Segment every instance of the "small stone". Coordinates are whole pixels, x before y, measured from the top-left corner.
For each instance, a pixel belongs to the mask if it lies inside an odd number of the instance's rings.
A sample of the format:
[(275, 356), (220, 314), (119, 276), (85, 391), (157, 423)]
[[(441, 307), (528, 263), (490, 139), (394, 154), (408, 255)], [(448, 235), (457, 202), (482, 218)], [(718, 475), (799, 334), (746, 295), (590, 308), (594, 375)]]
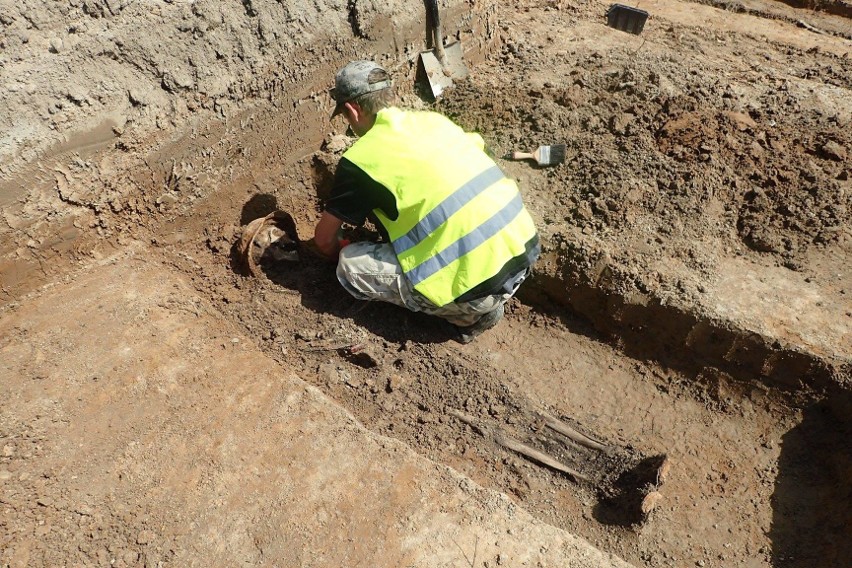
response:
[(128, 92), (128, 97), (131, 103), (135, 106), (147, 106), (151, 103), (145, 92), (140, 89), (136, 88), (131, 88)]
[(142, 545), (147, 544), (153, 541), (156, 535), (151, 531), (146, 529), (139, 532), (137, 536), (136, 543)]
[(642, 500), (641, 505), (641, 512), (645, 515), (649, 514), (654, 510), (658, 508), (660, 503), (662, 499), (662, 495), (656, 491), (652, 491)]
[(348, 386), (354, 388), (360, 387), (364, 383), (355, 377), (351, 374), (345, 371), (341, 371), (340, 376), (344, 383)]
[(2, 452), (3, 457), (10, 457), (14, 455), (16, 449), (14, 445), (10, 444), (7, 444), (3, 446), (3, 454)]
[(350, 146), (353, 140), (344, 135), (336, 134), (326, 140), (324, 147), (325, 150), (332, 153), (338, 153), (342, 152)]
[(36, 503), (41, 506), (46, 507), (47, 507), (51, 506), (53, 502), (51, 498), (44, 496), (46, 497), (41, 497), (37, 499)]
[(161, 81), (161, 85), (164, 90), (171, 93), (176, 93), (182, 90), (186, 90), (194, 85), (194, 81), (187, 71), (183, 69), (177, 69), (163, 73)]
[(60, 38), (52, 38), (49, 43), (49, 51), (52, 53), (60, 53), (64, 48), (64, 41)]
[(824, 144), (821, 149), (822, 153), (828, 158), (835, 161), (843, 162), (847, 160), (848, 153), (845, 147), (834, 141), (829, 141)]
[(89, 102), (88, 93), (82, 88), (76, 85), (71, 85), (65, 94), (68, 99), (78, 106), (81, 106)]
[(90, 516), (93, 514), (93, 510), (89, 506), (85, 504), (81, 504), (74, 509), (76, 513), (82, 516)]
[(388, 378), (387, 387), (387, 392), (392, 392), (398, 390), (405, 385), (406, 381), (404, 377), (398, 374), (393, 374)]
[(11, 478), (12, 477), (12, 473), (7, 470), (0, 470), (0, 481), (5, 481)]
[(162, 194), (157, 200), (157, 205), (166, 206), (168, 207), (177, 203), (178, 199), (177, 197), (169, 193)]

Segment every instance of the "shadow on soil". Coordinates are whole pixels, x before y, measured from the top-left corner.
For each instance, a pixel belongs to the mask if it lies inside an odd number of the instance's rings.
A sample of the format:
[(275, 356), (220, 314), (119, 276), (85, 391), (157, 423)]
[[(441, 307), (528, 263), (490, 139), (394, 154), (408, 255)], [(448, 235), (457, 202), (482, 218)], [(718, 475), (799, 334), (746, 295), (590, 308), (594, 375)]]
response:
[[(265, 252), (257, 262), (268, 279), (281, 287), (300, 293), (302, 306), (319, 313), (328, 313), (342, 319), (351, 319), (374, 334), (390, 342), (403, 343), (408, 340), (424, 343), (443, 343), (456, 337), (455, 328), (444, 320), (424, 314), (411, 312), (396, 306), (379, 302), (366, 302), (355, 299), (344, 290), (336, 278), (335, 265), (306, 254), (300, 254), (300, 261), (290, 261), (277, 259)], [(253, 220), (268, 215), (278, 209), (276, 197), (268, 194), (257, 194), (243, 205), (239, 225), (244, 226)], [(231, 247), (230, 264), (233, 271), (244, 276), (247, 272), (237, 241)], [(371, 235), (360, 234), (356, 235), (360, 241)]]
[(602, 524), (626, 527), (640, 525), (646, 518), (646, 513), (643, 509), (643, 503), (649, 493), (656, 490), (662, 482), (659, 476), (659, 471), (666, 459), (666, 455), (658, 455), (644, 458), (630, 468), (623, 470), (611, 484), (605, 485), (605, 489), (599, 491), (599, 500), (593, 509), (594, 518)]
[(268, 194), (256, 194), (249, 199), (242, 207), (239, 223), (240, 226), (244, 226), (253, 220), (270, 214), (278, 209), (277, 199), (274, 195)]
[[(728, 328), (702, 316), (700, 310), (691, 311), (653, 301), (645, 303), (630, 303), (626, 297), (603, 286), (584, 283), (575, 277), (562, 275), (563, 269), (557, 269), (557, 275), (538, 274), (524, 292), (523, 300), (537, 310), (559, 317), (572, 326), (572, 331), (616, 343), (620, 351), (633, 359), (659, 363), (687, 375), (695, 375), (705, 368), (714, 368), (723, 374), (746, 379), (759, 377), (759, 381), (783, 392), (795, 394), (805, 388), (826, 389), (833, 388), (835, 372), (824, 362), (808, 354), (789, 349), (780, 349), (761, 335)], [(595, 332), (583, 331), (575, 322), (582, 317)]]
[(835, 392), (832, 397), (804, 409), (802, 422), (783, 436), (774, 493), (772, 499), (773, 517), (769, 536), (772, 542), (773, 566), (781, 568), (809, 566), (819, 566), (825, 568), (846, 568), (852, 557), (852, 419), (852, 392)]

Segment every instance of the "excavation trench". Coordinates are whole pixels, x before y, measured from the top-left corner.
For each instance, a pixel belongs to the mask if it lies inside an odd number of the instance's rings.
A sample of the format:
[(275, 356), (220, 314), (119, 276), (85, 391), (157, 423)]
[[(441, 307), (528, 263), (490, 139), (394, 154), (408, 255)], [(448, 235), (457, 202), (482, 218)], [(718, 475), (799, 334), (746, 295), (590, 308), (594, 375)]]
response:
[[(452, 331), (443, 322), (386, 305), (358, 302), (341, 294), (330, 266), (308, 260), (298, 264), (266, 259), (264, 277), (244, 282), (243, 296), (250, 307), (235, 306), (232, 298), (224, 309), (259, 340), (260, 345), (283, 365), (304, 368), (304, 376), (352, 411), (369, 429), (401, 440), (429, 458), (461, 470), (484, 485), (505, 493), (542, 520), (583, 536), (596, 545), (641, 566), (695, 558), (735, 563), (757, 555), (779, 567), (808, 561), (838, 567), (852, 550), (833, 536), (844, 531), (850, 519), (845, 500), (851, 487), (843, 474), (849, 467), (847, 392), (836, 390), (824, 399), (810, 391), (794, 398), (757, 376), (679, 365), (674, 369), (657, 361), (656, 343), (644, 354), (637, 344), (632, 354), (610, 347), (586, 314), (579, 316), (544, 295), (553, 284), (536, 275), (497, 334), (463, 350), (447, 339)], [(552, 416), (605, 443), (607, 452), (573, 442), (547, 424)], [(566, 473), (528, 453), (531, 448), (574, 470)], [(652, 493), (653, 504), (646, 515), (641, 512), (642, 499)], [(661, 478), (662, 455), (669, 456), (671, 471)], [(274, 198), (252, 201), (274, 207)], [(654, 335), (655, 329), (649, 320), (645, 334)], [(311, 207), (310, 201), (296, 201), (296, 207)], [(759, 527), (769, 519), (767, 535)], [(526, 445), (520, 450), (506, 439)], [(665, 535), (690, 535), (671, 540)], [(577, 283), (562, 282), (568, 290)]]
[[(212, 123), (147, 157), (154, 171), (133, 177), (143, 186), (135, 206), (95, 211), (105, 227), (153, 243), (153, 253), (182, 271), (217, 310), (245, 329), (267, 354), (347, 407), (370, 430), (402, 441), (422, 455), (455, 468), (485, 486), (500, 491), (545, 522), (577, 534), (641, 567), (701, 561), (723, 565), (745, 564), (758, 557), (766, 564), (844, 566), (852, 540), (839, 538), (850, 526), (848, 470), (850, 466), (848, 392), (810, 360), (767, 375), (765, 362), (774, 348), (734, 327), (671, 306), (637, 302), (590, 278), (575, 266), (598, 266), (598, 256), (566, 255), (558, 242), (547, 242), (541, 267), (512, 303), (505, 323), (470, 346), (462, 347), (449, 340), (451, 329), (441, 321), (386, 305), (357, 302), (342, 291), (330, 266), (310, 261), (267, 265), (267, 278), (243, 277), (234, 254), (241, 226), (278, 208), (292, 213), (300, 236), (310, 235), (340, 150), (338, 137), (322, 137), (300, 114), (263, 104), (223, 124)], [(606, 452), (576, 444), (546, 424), (552, 416), (615, 450)], [(564, 473), (517, 449), (516, 441), (581, 474)], [(659, 478), (660, 455), (670, 458), (670, 474)], [(136, 215), (145, 208), (155, 215), (145, 226), (138, 223)], [(218, 176), (218, 183), (197, 184), (207, 171)], [(642, 500), (651, 493), (654, 507), (642, 514)], [(729, 358), (735, 342), (748, 357)], [(529, 196), (532, 211), (546, 205)], [(372, 238), (370, 232), (350, 230), (358, 238)]]
[[(641, 566), (703, 561), (725, 565), (746, 564), (756, 557), (775, 565), (794, 565), (805, 557), (829, 566), (841, 566), (850, 551), (843, 538), (850, 516), (843, 499), (851, 489), (845, 475), (850, 454), (847, 415), (830, 404), (846, 400), (844, 361), (790, 341), (781, 343), (687, 302), (668, 302), (626, 284), (636, 279), (585, 239), (572, 239), (568, 227), (552, 226), (559, 210), (575, 206), (557, 185), (565, 175), (534, 170), (529, 172), (504, 163), (521, 182), (529, 208), (543, 223), (545, 251), (534, 277), (524, 287), (501, 330), (468, 349), (447, 341), (451, 331), (439, 321), (390, 306), (357, 302), (343, 294), (330, 268), (314, 264), (272, 266), (267, 279), (246, 281), (230, 275), (214, 279), (221, 292), (234, 277), (240, 291), (229, 291), (221, 309), (247, 328), (277, 361), (304, 369), (304, 377), (344, 404), (372, 430), (404, 441), (423, 455), (459, 469), (481, 483), (504, 492), (545, 521), (575, 533)], [(216, 259), (230, 254), (240, 226), (277, 208), (293, 213), (300, 235), (309, 236), (346, 139), (306, 135), (297, 147), (279, 146), (276, 153), (298, 157), (288, 164), (253, 161), (265, 165), (248, 178), (216, 193), (241, 211), (208, 230), (208, 245)], [(491, 114), (520, 130), (549, 127), (524, 111), (524, 103), (542, 111), (555, 126), (582, 128), (545, 104), (562, 95), (554, 88), (506, 94), (518, 105), (500, 107), (485, 96), (486, 80), (462, 87), (443, 103), (443, 109), (468, 128), (481, 130), (502, 156), (507, 137)], [(573, 446), (541, 421), (544, 414), (554, 416), (622, 451), (623, 460), (613, 465), (594, 450)], [(494, 430), (549, 455), (592, 480), (586, 481), (541, 465), (499, 442)], [(662, 485), (630, 479), (642, 466), (664, 454), (672, 460), (672, 473)], [(657, 488), (662, 500), (647, 519), (636, 516), (634, 488)], [(252, 149), (261, 130), (234, 143)], [(371, 234), (355, 230), (353, 238), (372, 238)]]
[[(267, 278), (251, 279), (239, 274), (233, 251), (242, 225), (279, 208), (293, 213), (300, 235), (309, 235), (318, 213), (317, 194), (327, 188), (337, 157), (311, 128), (293, 129), (285, 140), (275, 134), (298, 118), (277, 107), (258, 107), (222, 126), (212, 124), (148, 157), (154, 173), (130, 176), (144, 187), (132, 206), (87, 208), (103, 228), (153, 242), (153, 254), (182, 270), (216, 309), (244, 328), (270, 356), (341, 403), (372, 431), (403, 441), (420, 454), (463, 472), (481, 484), (506, 494), (541, 520), (574, 533), (638, 566), (679, 565), (689, 560), (741, 566), (758, 557), (764, 564), (846, 566), (852, 540), (841, 538), (852, 524), (849, 507), (850, 433), (848, 394), (827, 368), (790, 347), (784, 350), (738, 328), (674, 306), (637, 301), (576, 269), (576, 265), (597, 266), (598, 257), (562, 254), (559, 243), (548, 242), (541, 267), (510, 306), (506, 322), (467, 348), (448, 340), (452, 330), (442, 322), (390, 306), (356, 301), (342, 292), (331, 267), (312, 262), (269, 265)], [(573, 442), (546, 424), (550, 415), (615, 449), (606, 453)], [(540, 452), (581, 475), (566, 473), (545, 464), (528, 451)], [(659, 477), (660, 456), (668, 456), (672, 469), (665, 480)], [(197, 185), (205, 171), (219, 176), (219, 183)], [(226, 175), (222, 169), (228, 160), (247, 175)], [(136, 216), (146, 209), (155, 215), (143, 225)], [(642, 513), (642, 500), (651, 494), (653, 507)]]
[[(843, 531), (849, 518), (843, 498), (851, 488), (842, 473), (848, 465), (848, 420), (833, 405), (847, 397), (834, 381), (783, 381), (759, 371), (766, 354), (759, 351), (749, 365), (723, 356), (731, 349), (718, 342), (761, 342), (731, 326), (721, 340), (715, 326), (700, 334), (701, 325), (725, 326), (664, 306), (629, 312), (630, 304), (610, 290), (560, 276), (574, 272), (557, 263), (528, 282), (499, 332), (465, 349), (448, 340), (452, 329), (440, 321), (391, 306), (356, 301), (342, 292), (330, 266), (304, 258), (300, 263), (265, 260), (263, 278), (242, 277), (235, 246), (241, 225), (275, 210), (292, 211), (300, 236), (310, 235), (317, 212), (317, 195), (326, 191), (336, 158), (327, 148), (311, 154), (309, 144), (278, 150), (299, 159), (217, 190), (216, 201), (242, 205), (205, 230), (206, 244), (199, 250), (197, 240), (160, 238), (166, 256), (193, 276), (200, 293), (208, 294), (225, 314), (244, 327), (271, 356), (342, 403), (370, 429), (405, 442), (424, 456), (464, 472), (480, 483), (504, 493), (544, 521), (570, 531), (638, 565), (654, 566), (675, 559), (706, 558), (721, 562), (744, 562), (755, 555), (778, 566), (806, 557), (840, 567), (850, 549), (832, 536)], [(614, 451), (603, 452), (577, 444), (546, 425), (550, 415), (601, 441)], [(505, 440), (509, 439), (550, 457), (580, 475), (557, 470)], [(188, 218), (167, 230), (185, 234), (198, 223)], [(668, 480), (658, 476), (663, 455), (672, 462)], [(371, 232), (349, 228), (351, 238), (374, 238)], [(652, 493), (653, 507), (642, 514), (642, 500)], [(204, 204), (194, 215), (211, 214), (212, 205)], [(836, 526), (833, 534), (816, 527)]]
[[(576, 266), (556, 265), (555, 273), (539, 273), (520, 297), (536, 308), (558, 313), (557, 305), (584, 318), (599, 332), (617, 343), (626, 355), (644, 360), (653, 360), (691, 374), (726, 375), (734, 379), (763, 384), (806, 399), (816, 393), (836, 390), (841, 376), (849, 373), (848, 363), (833, 365), (831, 361), (794, 344), (783, 344), (732, 322), (709, 315), (700, 308), (666, 304), (659, 298), (619, 293), (614, 285), (603, 278), (594, 284), (585, 279), (563, 278), (560, 273), (577, 273)], [(599, 257), (592, 253), (580, 261), (585, 264)]]
[[(570, 77), (570, 85), (529, 75), (544, 58), (511, 37), (497, 70), (482, 69), (483, 80), (457, 89), (441, 107), (469, 129), (480, 130), (496, 150), (569, 131), (576, 134), (573, 166), (547, 172), (504, 163), (509, 174), (519, 179), (528, 206), (540, 224), (546, 247), (540, 264), (498, 328), (466, 347), (454, 343), (446, 323), (387, 305), (354, 301), (341, 289), (330, 266), (308, 260), (267, 264), (265, 278), (245, 278), (234, 253), (242, 226), (277, 209), (291, 213), (301, 236), (310, 235), (346, 137), (328, 134), (328, 101), (318, 99), (334, 66), (314, 70), (299, 92), (286, 92), (284, 79), (269, 77), (269, 101), (250, 103), (224, 120), (203, 121), (170, 142), (127, 133), (97, 162), (43, 181), (74, 214), (54, 224), (77, 229), (57, 246), (32, 247), (31, 270), (63, 272), (56, 259), (74, 259), (69, 250), (122, 248), (128, 239), (143, 244), (147, 255), (180, 270), (206, 304), (245, 330), (282, 369), (316, 385), (374, 432), (400, 440), (427, 458), (447, 465), (504, 494), (542, 520), (574, 533), (638, 566), (845, 566), (852, 555), (852, 501), (848, 360), (789, 341), (781, 342), (710, 314), (689, 301), (671, 302), (630, 285), (635, 276), (577, 235), (607, 231), (631, 215), (618, 208), (622, 201), (673, 200), (641, 215), (670, 214), (660, 223), (686, 225), (713, 202), (686, 203), (693, 193), (735, 204), (720, 217), (727, 223), (747, 206), (740, 194), (705, 192), (704, 179), (738, 190), (738, 181), (701, 167), (734, 158), (760, 128), (742, 116), (696, 112), (715, 96), (728, 101), (726, 85), (685, 85), (680, 93), (707, 91), (704, 100), (681, 93), (661, 102), (654, 94), (682, 75), (668, 59), (631, 49), (572, 54), (572, 64), (550, 68), (550, 76)], [(800, 163), (813, 196), (826, 188), (831, 200), (848, 171), (824, 155), (818, 169)], [(842, 203), (830, 203), (814, 234), (783, 233), (788, 246), (810, 238), (831, 244)], [(710, 119), (731, 130), (692, 158), (688, 136)], [(827, 139), (849, 140), (838, 121), (816, 122), (808, 160), (818, 158)], [(776, 124), (763, 138), (781, 149), (796, 136), (796, 128), (770, 113)], [(578, 443), (554, 428), (553, 418), (604, 444), (606, 451)], [(768, 188), (798, 190), (798, 182), (772, 162)], [(839, 83), (848, 63), (825, 56), (827, 82)], [(757, 221), (743, 217), (751, 239), (774, 246)], [(625, 252), (641, 267), (645, 261), (632, 241)], [(641, 500), (656, 491), (654, 506), (641, 515)], [(538, 452), (577, 473), (560, 471), (533, 453)], [(661, 455), (670, 459), (669, 475), (660, 475)], [(607, 186), (601, 171), (624, 176)], [(697, 42), (695, 28), (675, 30)], [(349, 229), (356, 238), (371, 238), (370, 232)], [(633, 155), (635, 180), (625, 174)], [(544, 30), (551, 43), (561, 30)], [(63, 193), (62, 182), (80, 191)], [(643, 160), (659, 169), (642, 170)], [(695, 265), (707, 259), (694, 253)]]

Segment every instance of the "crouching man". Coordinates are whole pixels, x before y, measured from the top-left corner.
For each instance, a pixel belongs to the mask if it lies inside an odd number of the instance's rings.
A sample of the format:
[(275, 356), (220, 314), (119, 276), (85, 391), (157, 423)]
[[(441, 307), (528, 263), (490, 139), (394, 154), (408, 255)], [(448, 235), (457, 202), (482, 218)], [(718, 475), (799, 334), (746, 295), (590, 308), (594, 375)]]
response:
[[(327, 260), (337, 260), (337, 277), (345, 289), (357, 299), (383, 301), (443, 318), (456, 326), (460, 343), (466, 343), (497, 324), (503, 316), (504, 304), (515, 294), (540, 252), (538, 234), (515, 183), (505, 175), (484, 150), (484, 141), (478, 134), (467, 133), (443, 115), (434, 112), (410, 111), (395, 107), (391, 79), (386, 71), (371, 61), (353, 61), (337, 73), (332, 94), (337, 106), (332, 116), (343, 115), (359, 138), (343, 155), (337, 167), (333, 189), (309, 246)], [(369, 217), (388, 240), (383, 243), (341, 241), (338, 236), (343, 222), (360, 227)]]

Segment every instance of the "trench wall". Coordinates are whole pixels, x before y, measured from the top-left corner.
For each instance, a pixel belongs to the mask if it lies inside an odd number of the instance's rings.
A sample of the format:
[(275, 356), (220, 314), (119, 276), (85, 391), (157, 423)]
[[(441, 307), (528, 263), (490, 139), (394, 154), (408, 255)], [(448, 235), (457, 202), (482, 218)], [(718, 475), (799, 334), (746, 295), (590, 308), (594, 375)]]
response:
[(586, 243), (574, 241), (548, 243), (534, 278), (521, 295), (522, 300), (535, 304), (554, 302), (585, 318), (600, 332), (614, 339), (627, 354), (640, 359), (656, 359), (668, 365), (694, 372), (723, 373), (736, 379), (753, 380), (802, 396), (817, 392), (848, 391), (852, 386), (852, 362), (846, 352), (822, 349), (816, 346), (787, 341), (713, 312), (696, 304), (690, 304), (681, 298), (665, 298), (636, 286), (641, 277), (612, 261), (606, 252)]
[[(198, 200), (222, 193), (224, 181), (241, 183), (255, 171), (293, 163), (317, 149), (330, 130), (331, 100), (327, 93), (337, 69), (351, 59), (374, 58), (393, 71), (398, 91), (412, 97), (417, 55), (426, 48), (425, 5), (419, 0), (379, 2), (364, 0), (266, 0), (186, 1), (73, 0), (66, 3), (0, 0), (0, 193), (0, 300), (13, 300), (62, 272), (57, 259), (77, 261), (119, 244), (123, 235), (140, 234), (161, 220), (163, 213), (189, 215)], [(471, 65), (500, 44), (497, 1), (485, 0), (472, 4), (451, 0), (440, 3), (445, 36), (461, 39)]]
[[(1, 0), (0, 5), (0, 71), (4, 80), (0, 83), (0, 176), (7, 178), (23, 165), (52, 151), (71, 149), (67, 142), (80, 132), (90, 132), (100, 125), (107, 135), (95, 136), (95, 141), (109, 140), (109, 129), (119, 132), (134, 126), (152, 129), (179, 129), (188, 117), (230, 116), (252, 99), (288, 102), (325, 93), (335, 69), (348, 59), (373, 58), (392, 68), (409, 70), (418, 53), (426, 47), (424, 2), (412, 0), (314, 0), (138, 1), (120, 0), (53, 2)], [(476, 60), (497, 38), (497, 2), (488, 0), (470, 4), (455, 0), (441, 3), (445, 35), (462, 37), (467, 54)]]

